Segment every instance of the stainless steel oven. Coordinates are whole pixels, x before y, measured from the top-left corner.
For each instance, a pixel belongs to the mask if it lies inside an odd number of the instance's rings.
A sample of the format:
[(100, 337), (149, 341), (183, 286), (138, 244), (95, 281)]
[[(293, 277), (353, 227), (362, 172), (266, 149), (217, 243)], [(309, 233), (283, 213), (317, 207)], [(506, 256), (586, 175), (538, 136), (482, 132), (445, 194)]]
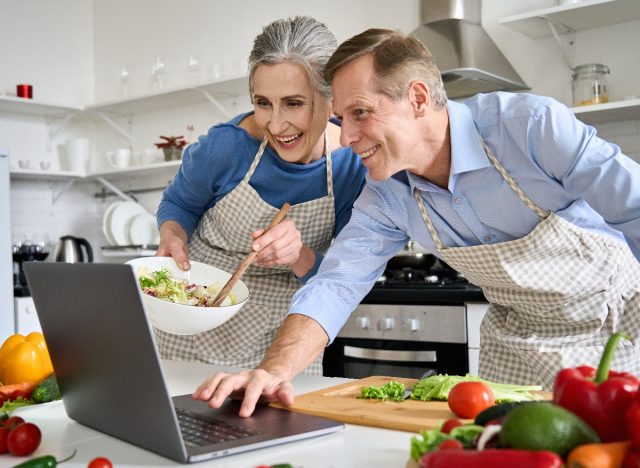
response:
[(360, 378), (372, 375), (386, 375), (402, 377), (417, 378), (430, 371), (441, 373), (463, 375), (469, 371), (469, 363), (466, 302), (485, 301), (482, 291), (444, 263), (429, 255), (424, 257), (407, 256), (390, 260), (384, 274), (352, 314), (334, 341), (325, 351), (323, 362), (325, 376)]

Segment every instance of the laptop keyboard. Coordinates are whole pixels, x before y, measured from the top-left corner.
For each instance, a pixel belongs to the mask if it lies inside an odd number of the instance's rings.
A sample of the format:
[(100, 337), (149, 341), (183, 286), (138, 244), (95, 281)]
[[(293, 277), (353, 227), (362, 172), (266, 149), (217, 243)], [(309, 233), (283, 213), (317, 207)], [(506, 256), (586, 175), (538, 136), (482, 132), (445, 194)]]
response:
[(204, 446), (219, 442), (229, 441), (241, 439), (259, 434), (259, 432), (252, 431), (247, 428), (231, 424), (217, 420), (204, 419), (192, 412), (181, 409), (176, 409), (177, 416), (185, 444), (188, 446)]

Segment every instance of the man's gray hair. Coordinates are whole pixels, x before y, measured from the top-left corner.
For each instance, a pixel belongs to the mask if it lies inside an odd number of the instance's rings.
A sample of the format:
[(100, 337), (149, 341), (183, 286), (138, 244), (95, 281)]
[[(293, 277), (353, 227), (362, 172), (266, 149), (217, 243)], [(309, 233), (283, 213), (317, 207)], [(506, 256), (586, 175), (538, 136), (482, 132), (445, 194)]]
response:
[(319, 92), (327, 99), (331, 99), (331, 87), (324, 78), (323, 71), (325, 65), (337, 46), (337, 40), (324, 24), (309, 17), (297, 16), (297, 17), (277, 20), (264, 27), (262, 33), (255, 38), (253, 47), (248, 60), (249, 68), (249, 84), (251, 97), (253, 94), (253, 78), (258, 65), (272, 65), (286, 63), (291, 63), (301, 66), (307, 73), (312, 89)]
[(377, 89), (395, 101), (405, 96), (411, 82), (417, 80), (425, 82), (430, 93), (435, 109), (440, 109), (446, 106), (447, 98), (440, 72), (433, 60), (431, 53), (418, 39), (395, 30), (371, 28), (347, 40), (340, 45), (327, 63), (324, 74), (327, 81), (331, 83), (336, 72), (343, 66), (364, 55), (371, 54), (373, 58), (373, 65)]

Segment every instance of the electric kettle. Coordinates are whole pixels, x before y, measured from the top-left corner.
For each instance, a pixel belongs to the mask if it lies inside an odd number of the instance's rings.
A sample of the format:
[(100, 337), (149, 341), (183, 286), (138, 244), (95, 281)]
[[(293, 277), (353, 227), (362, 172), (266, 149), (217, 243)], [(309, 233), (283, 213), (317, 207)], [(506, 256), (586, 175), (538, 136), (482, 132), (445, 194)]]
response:
[[(76, 237), (69, 235), (67, 235), (60, 238), (60, 241), (56, 248), (54, 257), (56, 262), (76, 263), (81, 262), (93, 262), (93, 251), (91, 246), (87, 240), (83, 238)], [(83, 247), (86, 252), (86, 260), (81, 247)]]

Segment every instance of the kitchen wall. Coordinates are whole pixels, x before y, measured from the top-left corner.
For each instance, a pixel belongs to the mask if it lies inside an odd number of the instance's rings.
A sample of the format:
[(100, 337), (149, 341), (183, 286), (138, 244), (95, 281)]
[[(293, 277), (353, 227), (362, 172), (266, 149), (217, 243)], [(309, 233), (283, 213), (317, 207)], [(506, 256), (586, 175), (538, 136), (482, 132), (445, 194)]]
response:
[[(374, 26), (390, 27), (409, 32), (419, 24), (419, 0), (324, 0), (289, 0), (220, 2), (205, 0), (95, 0), (88, 2), (83, 0), (23, 1), (4, 1), (0, 24), (0, 93), (12, 93), (17, 82), (33, 83), (36, 99), (78, 105), (122, 99), (124, 89), (120, 77), (122, 66), (129, 72), (127, 91), (130, 96), (148, 93), (153, 89), (150, 72), (152, 62), (159, 56), (165, 64), (164, 86), (168, 88), (185, 85), (198, 79), (209, 79), (217, 68), (222, 76), (237, 72), (243, 65), (254, 37), (264, 25), (276, 18), (302, 14), (311, 15), (325, 22), (341, 41), (366, 28)], [(79, 182), (62, 191), (66, 182), (29, 181), (13, 179), (11, 201), (14, 236), (35, 236), (46, 233), (53, 242), (61, 235), (70, 233), (88, 238), (98, 251), (104, 241), (100, 226), (104, 210), (115, 198), (100, 199), (93, 196), (102, 189), (97, 183)], [(485, 28), (534, 93), (549, 95), (571, 105), (570, 69), (553, 37), (532, 39), (499, 24), (498, 20), (504, 16), (553, 5), (553, 0), (483, 0), (483, 17)], [(93, 168), (105, 167), (104, 151), (129, 143), (95, 115), (78, 115), (58, 132), (48, 146), (48, 133), (63, 123), (61, 118), (48, 119), (0, 112), (0, 144), (11, 149), (13, 167), (19, 159), (30, 159), (35, 165), (41, 160), (50, 160), (53, 168), (60, 168), (64, 141), (71, 136), (88, 135), (95, 141)], [(640, 93), (640, 57), (632, 48), (620, 44), (640, 44), (640, 21), (576, 33), (570, 53), (574, 65), (595, 62), (607, 64), (611, 69), (609, 80), (611, 101)], [(186, 134), (188, 126), (194, 126), (193, 139), (226, 116), (203, 98), (203, 103), (132, 117), (114, 117), (118, 123), (130, 129), (134, 137), (134, 150), (151, 147), (161, 134)], [(640, 120), (598, 125), (600, 134), (620, 145), (627, 154), (640, 162)], [(165, 186), (172, 174), (163, 174), (148, 180), (129, 179), (119, 183), (122, 189)], [(248, 95), (221, 101), (231, 115), (249, 108)], [(155, 211), (161, 191), (140, 195), (141, 202), (151, 211)], [(199, 74), (194, 77), (186, 69), (190, 53), (199, 61)]]

